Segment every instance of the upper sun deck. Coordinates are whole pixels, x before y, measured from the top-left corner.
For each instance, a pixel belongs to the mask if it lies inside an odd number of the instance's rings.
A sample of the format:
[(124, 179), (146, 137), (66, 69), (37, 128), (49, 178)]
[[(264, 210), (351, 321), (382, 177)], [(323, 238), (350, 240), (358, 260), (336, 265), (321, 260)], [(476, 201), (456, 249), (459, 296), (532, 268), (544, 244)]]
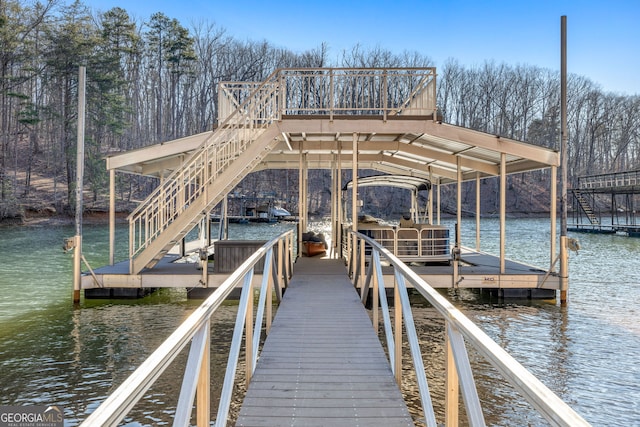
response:
[(443, 123), (436, 105), (436, 68), (422, 68), (323, 68), (279, 69), (263, 82), (221, 82), (218, 91), (218, 124), (214, 130), (132, 151), (111, 156), (107, 160), (107, 168), (155, 176), (167, 176), (184, 162), (185, 158), (212, 138), (213, 134), (225, 129), (256, 131), (270, 127), (278, 143), (253, 170), (299, 168), (299, 154), (305, 154), (309, 169), (330, 169), (337, 155), (345, 168), (353, 161), (354, 143), (358, 153), (358, 168), (376, 170), (381, 172), (421, 176), (442, 184), (485, 177), (499, 176), (502, 162), (507, 174), (550, 167), (559, 165), (559, 157), (556, 151), (503, 137)]

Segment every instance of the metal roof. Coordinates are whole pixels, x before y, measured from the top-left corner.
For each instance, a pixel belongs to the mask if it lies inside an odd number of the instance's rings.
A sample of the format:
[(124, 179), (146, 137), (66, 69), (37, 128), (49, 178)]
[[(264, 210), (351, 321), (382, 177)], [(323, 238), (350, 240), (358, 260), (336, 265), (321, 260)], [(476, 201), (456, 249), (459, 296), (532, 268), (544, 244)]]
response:
[[(387, 174), (397, 174), (424, 178), (444, 184), (456, 181), (459, 166), (463, 181), (499, 175), (503, 155), (507, 174), (559, 166), (559, 154), (554, 150), (421, 117), (389, 116), (384, 120), (378, 116), (344, 116), (334, 117), (299, 116), (286, 116), (270, 125), (278, 128), (278, 145), (267, 154), (254, 170), (273, 169), (298, 169), (300, 165), (300, 155), (304, 154), (309, 169), (331, 169), (339, 159), (342, 169), (352, 168), (354, 140), (357, 147), (357, 161), (359, 169), (371, 169)], [(113, 154), (107, 158), (107, 168), (133, 173), (160, 177), (166, 176), (183, 163), (186, 157), (212, 136), (213, 131), (203, 133), (124, 153)]]

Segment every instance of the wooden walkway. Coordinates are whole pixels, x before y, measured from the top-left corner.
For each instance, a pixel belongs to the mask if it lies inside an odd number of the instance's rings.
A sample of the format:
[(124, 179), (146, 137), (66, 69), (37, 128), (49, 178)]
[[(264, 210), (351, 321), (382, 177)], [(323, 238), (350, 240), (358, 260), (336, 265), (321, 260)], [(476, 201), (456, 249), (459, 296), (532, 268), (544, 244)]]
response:
[(278, 309), (269, 335), (266, 340), (239, 414), (236, 426), (412, 426), (413, 422), (394, 378), (380, 342), (374, 331), (369, 317), (348, 277), (343, 261), (316, 257), (299, 259), (295, 266), (295, 275)]

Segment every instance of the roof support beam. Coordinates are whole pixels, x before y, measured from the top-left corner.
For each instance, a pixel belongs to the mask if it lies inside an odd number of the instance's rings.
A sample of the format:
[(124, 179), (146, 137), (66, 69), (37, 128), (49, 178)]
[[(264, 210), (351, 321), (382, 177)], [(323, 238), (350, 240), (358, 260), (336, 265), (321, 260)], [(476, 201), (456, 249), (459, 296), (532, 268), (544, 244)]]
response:
[(554, 165), (559, 166), (559, 154), (546, 148), (523, 143), (512, 139), (430, 120), (389, 120), (385, 121), (365, 118), (359, 119), (357, 115), (352, 118), (346, 119), (335, 119), (331, 121), (324, 119), (286, 119), (279, 124), (282, 131), (297, 133), (306, 132), (307, 136), (313, 133), (331, 133), (344, 132), (348, 133), (355, 132), (363, 134), (374, 133), (380, 134), (401, 133), (408, 133), (425, 134), (444, 139), (448, 139), (498, 152), (503, 152), (508, 155), (527, 158), (544, 164), (548, 166)]

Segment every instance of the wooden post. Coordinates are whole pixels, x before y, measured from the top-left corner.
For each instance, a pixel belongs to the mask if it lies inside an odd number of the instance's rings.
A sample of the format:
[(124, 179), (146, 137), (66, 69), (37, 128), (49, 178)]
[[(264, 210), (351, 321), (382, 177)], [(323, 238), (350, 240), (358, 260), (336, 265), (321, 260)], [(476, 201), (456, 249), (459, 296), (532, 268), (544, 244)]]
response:
[(306, 195), (304, 189), (305, 185), (304, 170), (304, 164), (303, 143), (300, 144), (299, 161), (299, 195), (298, 218), (297, 257), (300, 257), (302, 254), (302, 234), (306, 232), (305, 215), (304, 208), (305, 210), (305, 199)]
[(109, 169), (110, 185), (109, 216), (109, 259), (110, 265), (115, 265), (115, 169)]
[(374, 266), (373, 278), (372, 295), (372, 319), (374, 330), (377, 336), (379, 329), (379, 287), (381, 284), (384, 288), (384, 277), (378, 277), (377, 273), (378, 269)]
[(254, 296), (252, 283), (247, 288), (248, 295), (247, 302), (247, 307), (245, 317), (245, 346), (246, 372), (245, 370), (246, 378), (246, 386), (248, 389), (254, 369), (253, 362), (253, 343), (254, 325), (253, 304)]
[(437, 224), (440, 225), (441, 213), (441, 199), (440, 178), (438, 178), (437, 191), (437, 210), (436, 208), (437, 216)]
[(568, 264), (567, 241), (567, 183), (568, 167), (567, 146), (568, 142), (567, 125), (567, 40), (566, 28), (567, 26), (566, 16), (561, 16), (561, 199), (561, 225), (560, 248), (560, 295), (561, 305), (566, 305), (567, 301), (568, 285)]
[(506, 237), (506, 154), (501, 152), (500, 175), (500, 250), (500, 274), (505, 274), (505, 265), (506, 247), (505, 243)]
[(402, 342), (403, 338), (402, 323), (402, 305), (398, 287), (398, 286), (394, 275), (394, 348), (395, 378), (399, 387), (401, 387), (402, 375)]
[(457, 427), (459, 423), (459, 413), (458, 409), (459, 403), (459, 381), (449, 335), (447, 322), (445, 322), (445, 382), (445, 427)]
[(462, 209), (461, 204), (462, 204), (461, 199), (462, 198), (461, 191), (462, 179), (461, 158), (458, 156), (456, 160), (457, 164), (457, 170), (456, 179), (457, 183), (456, 188), (456, 211), (457, 209), (456, 217), (455, 242), (453, 258), (453, 263), (452, 288), (455, 288), (458, 284), (459, 261), (461, 248), (461, 220), (462, 218), (461, 213)]
[(429, 169), (429, 180), (431, 184), (429, 189), (428, 196), (429, 203), (428, 204), (428, 213), (429, 219), (428, 223), (431, 225), (435, 224), (434, 223), (433, 218), (433, 193), (434, 195), (433, 189), (434, 185), (433, 180), (433, 172), (430, 166)]
[(358, 229), (358, 164), (358, 150), (357, 146), (358, 142), (358, 133), (353, 133), (352, 154), (352, 230), (357, 233)]
[(75, 191), (76, 197), (76, 207), (75, 218), (76, 234), (74, 238), (74, 242), (73, 289), (73, 303), (77, 305), (80, 301), (81, 279), (82, 238), (83, 191), (84, 157), (84, 141), (85, 119), (85, 94), (86, 68), (80, 65), (79, 69), (78, 92), (78, 112), (77, 135), (77, 162), (76, 187)]
[(210, 319), (206, 326), (205, 341), (199, 373), (196, 391), (196, 421), (198, 427), (209, 427), (210, 423), (210, 340)]
[(480, 222), (481, 210), (480, 177), (480, 173), (476, 171), (476, 251), (480, 251), (481, 247), (480, 238)]
[(557, 169), (556, 165), (551, 167), (550, 190), (550, 271), (555, 271), (556, 246), (557, 230)]
[(342, 157), (341, 150), (342, 146), (341, 143), (338, 143), (337, 158), (337, 192), (338, 190), (337, 199), (337, 203), (338, 207), (336, 220), (337, 224), (336, 242), (335, 243), (338, 255), (338, 258), (342, 258), (343, 255), (342, 250), (342, 241), (343, 237), (342, 233), (343, 231), (342, 227), (343, 219), (343, 207), (341, 202), (342, 200)]

